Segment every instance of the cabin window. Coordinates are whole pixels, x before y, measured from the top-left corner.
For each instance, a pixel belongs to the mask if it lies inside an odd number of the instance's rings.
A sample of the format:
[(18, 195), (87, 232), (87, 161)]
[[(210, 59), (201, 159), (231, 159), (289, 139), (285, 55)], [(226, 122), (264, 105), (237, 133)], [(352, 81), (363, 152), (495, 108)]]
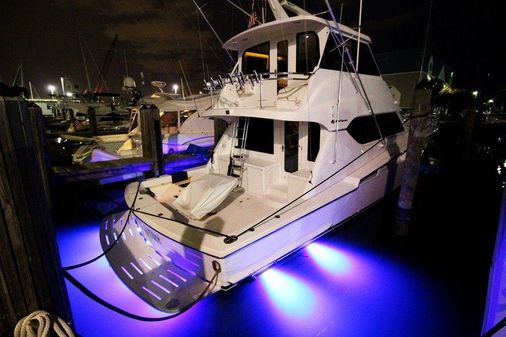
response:
[(245, 51), (242, 58), (242, 72), (246, 74), (251, 74), (255, 71), (260, 74), (263, 73), (269, 73), (270, 65), (270, 55), (269, 57), (270, 50), (270, 46), (268, 41), (250, 48)]
[[(358, 73), (361, 74), (379, 76), (380, 74), (379, 70), (377, 66), (369, 44), (361, 43), (359, 56), (358, 63)], [(354, 59), (356, 65), (357, 48), (358, 42), (354, 40), (351, 40), (351, 46), (350, 50), (351, 54)]]
[[(372, 115), (361, 116), (352, 120), (347, 129), (348, 133), (360, 144), (365, 144), (375, 140), (379, 140), (380, 136), (376, 124)], [(382, 134), (385, 138), (400, 132), (404, 131), (403, 125), (396, 112), (389, 113), (377, 114), (376, 118)]]
[[(320, 68), (332, 70), (336, 70), (340, 71), (342, 64), (342, 48), (337, 48), (336, 44), (332, 36), (328, 38), (320, 65)], [(343, 69), (346, 69), (344, 65), (343, 64)]]
[(308, 145), (307, 160), (311, 162), (314, 162), (319, 152), (320, 144), (320, 124), (318, 123), (317, 123), (312, 122), (308, 123)]
[[(343, 48), (337, 48), (333, 38), (329, 37), (327, 41), (320, 66), (320, 68), (334, 70), (341, 70)], [(358, 72), (362, 74), (379, 76), (380, 74), (375, 61), (369, 44), (365, 43), (361, 43)], [(349, 51), (356, 65), (357, 53), (357, 47), (358, 41), (349, 39), (347, 43), (349, 47)], [(346, 70), (346, 64), (342, 69)], [(350, 62), (345, 61), (347, 65)]]
[(320, 58), (319, 43), (318, 35), (314, 32), (306, 32), (297, 34), (296, 73), (302, 73), (307, 74), (313, 71), (318, 64)]
[[(246, 144), (245, 148), (249, 150), (254, 151), (271, 154), (274, 154), (274, 123), (272, 119), (252, 118), (250, 117), (247, 137)], [(243, 128), (245, 119), (240, 117), (239, 128)], [(242, 146), (241, 145), (240, 139), (238, 146)]]

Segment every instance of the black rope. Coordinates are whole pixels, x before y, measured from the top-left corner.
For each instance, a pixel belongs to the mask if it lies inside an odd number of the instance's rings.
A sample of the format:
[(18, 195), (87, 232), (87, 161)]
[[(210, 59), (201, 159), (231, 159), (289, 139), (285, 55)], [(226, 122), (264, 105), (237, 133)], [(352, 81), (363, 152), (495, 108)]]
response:
[(279, 215), (280, 211), (281, 212), (294, 203), (299, 200), (312, 191), (339, 173), (360, 158), (380, 143), (382, 143), (382, 139), (358, 156), (356, 157), (344, 166), (322, 181), (286, 205), (272, 213), (252, 226), (240, 233), (235, 236), (239, 237), (252, 230), (259, 226), (271, 218)]
[(494, 335), (501, 330), (506, 326), (506, 318), (504, 318), (500, 321), (494, 326), (489, 330), (482, 335), (481, 337), (490, 337)]
[(186, 222), (181, 221), (176, 219), (166, 217), (162, 215), (150, 213), (136, 209), (134, 209), (132, 210), (134, 214), (137, 213), (143, 214), (157, 218), (172, 221), (189, 227), (195, 229), (199, 230), (216, 235), (217, 236), (225, 237), (229, 237), (229, 235), (223, 234), (223, 233), (204, 228), (199, 227)]
[[(191, 308), (199, 301), (204, 297), (206, 293), (210, 288), (213, 283), (215, 283), (221, 270), (221, 267), (218, 262), (214, 261), (213, 264), (213, 268), (215, 272), (211, 280), (206, 287), (195, 300), (191, 304), (180, 311), (171, 315), (159, 317), (148, 317), (137, 315), (122, 309), (106, 301), (102, 298), (96, 295), (71, 275), (67, 270), (63, 270), (64, 275), (66, 279), (88, 297), (94, 301), (110, 310), (129, 318), (141, 321), (152, 322), (162, 321), (170, 319), (179, 315), (185, 312)], [(218, 267), (216, 269), (215, 262)]]
[(141, 182), (139, 180), (138, 184), (137, 189), (132, 205), (133, 206), (129, 208), (128, 214), (120, 233), (113, 243), (102, 253), (95, 257), (87, 261), (77, 264), (61, 268), (65, 271), (66, 271), (79, 268), (87, 265), (99, 259), (107, 254), (116, 244), (119, 240), (127, 226), (131, 213), (132, 215), (133, 207), (137, 199), (139, 193), (140, 187)]

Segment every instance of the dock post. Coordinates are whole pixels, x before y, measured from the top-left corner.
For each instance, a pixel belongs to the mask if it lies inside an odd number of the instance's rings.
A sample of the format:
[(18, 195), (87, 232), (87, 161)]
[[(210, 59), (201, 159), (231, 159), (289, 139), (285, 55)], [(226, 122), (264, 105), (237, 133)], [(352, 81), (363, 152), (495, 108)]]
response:
[(400, 193), (396, 211), (394, 233), (399, 236), (405, 236), (408, 234), (411, 215), (416, 189), (422, 152), (425, 142), (426, 135), (424, 131), (426, 127), (427, 119), (430, 109), (432, 93), (432, 88), (430, 82), (424, 80), (416, 86), (414, 94), (414, 106), (411, 115), (409, 134), (404, 171), (401, 182)]
[(18, 320), (37, 310), (45, 310), (59, 316), (71, 324), (72, 318), (71, 311), (63, 277), (50, 210), (47, 176), (45, 161), (42, 113), (39, 107), (30, 107), (27, 101), (20, 97), (0, 97), (0, 170), (0, 336), (11, 332)]
[(465, 110), (464, 129), (463, 145), (462, 152), (462, 159), (465, 161), (469, 160), (470, 155), (472, 146), (473, 133), (475, 125), (476, 119), (476, 109), (474, 106), (470, 106)]
[(88, 107), (87, 112), (89, 120), (89, 126), (93, 136), (96, 136), (97, 134), (97, 128), (96, 113), (94, 108), (92, 107)]
[(164, 174), (162, 141), (161, 136), (160, 114), (158, 109), (155, 105), (147, 106), (143, 105), (140, 109), (141, 131), (142, 149), (144, 158), (152, 160), (153, 164), (153, 170), (152, 172), (154, 176), (159, 176)]

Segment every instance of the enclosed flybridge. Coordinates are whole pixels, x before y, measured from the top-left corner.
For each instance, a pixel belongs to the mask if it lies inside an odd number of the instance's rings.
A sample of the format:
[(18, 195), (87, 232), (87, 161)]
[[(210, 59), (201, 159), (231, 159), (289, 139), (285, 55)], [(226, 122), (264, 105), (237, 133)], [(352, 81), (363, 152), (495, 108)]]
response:
[(110, 263), (120, 278), (143, 299), (158, 309), (175, 315), (183, 311), (205, 295), (231, 287), (243, 279), (256, 274), (325, 233), (375, 202), (397, 186), (405, 157), (407, 135), (399, 116), (399, 107), (379, 73), (371, 53), (369, 37), (340, 24), (313, 16), (285, 1), (284, 6), (298, 15), (289, 18), (279, 2), (272, 0), (270, 4), (276, 17), (275, 21), (262, 24), (238, 34), (224, 44), (225, 48), (237, 51), (238, 61), (233, 73), (220, 76), (207, 83), (216, 99), (213, 107), (201, 113), (203, 117), (226, 120), (228, 127), (216, 147), (212, 158), (206, 166), (175, 176), (165, 176), (127, 185), (125, 199), (131, 211), (104, 221), (101, 232), (101, 241)]

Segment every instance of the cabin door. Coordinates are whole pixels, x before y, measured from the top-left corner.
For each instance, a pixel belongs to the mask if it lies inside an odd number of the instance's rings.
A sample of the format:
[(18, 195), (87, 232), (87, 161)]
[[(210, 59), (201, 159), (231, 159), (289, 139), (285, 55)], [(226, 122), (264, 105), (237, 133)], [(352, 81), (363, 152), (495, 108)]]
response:
[(286, 172), (292, 173), (298, 171), (299, 151), (299, 122), (285, 121), (284, 124), (284, 167)]

